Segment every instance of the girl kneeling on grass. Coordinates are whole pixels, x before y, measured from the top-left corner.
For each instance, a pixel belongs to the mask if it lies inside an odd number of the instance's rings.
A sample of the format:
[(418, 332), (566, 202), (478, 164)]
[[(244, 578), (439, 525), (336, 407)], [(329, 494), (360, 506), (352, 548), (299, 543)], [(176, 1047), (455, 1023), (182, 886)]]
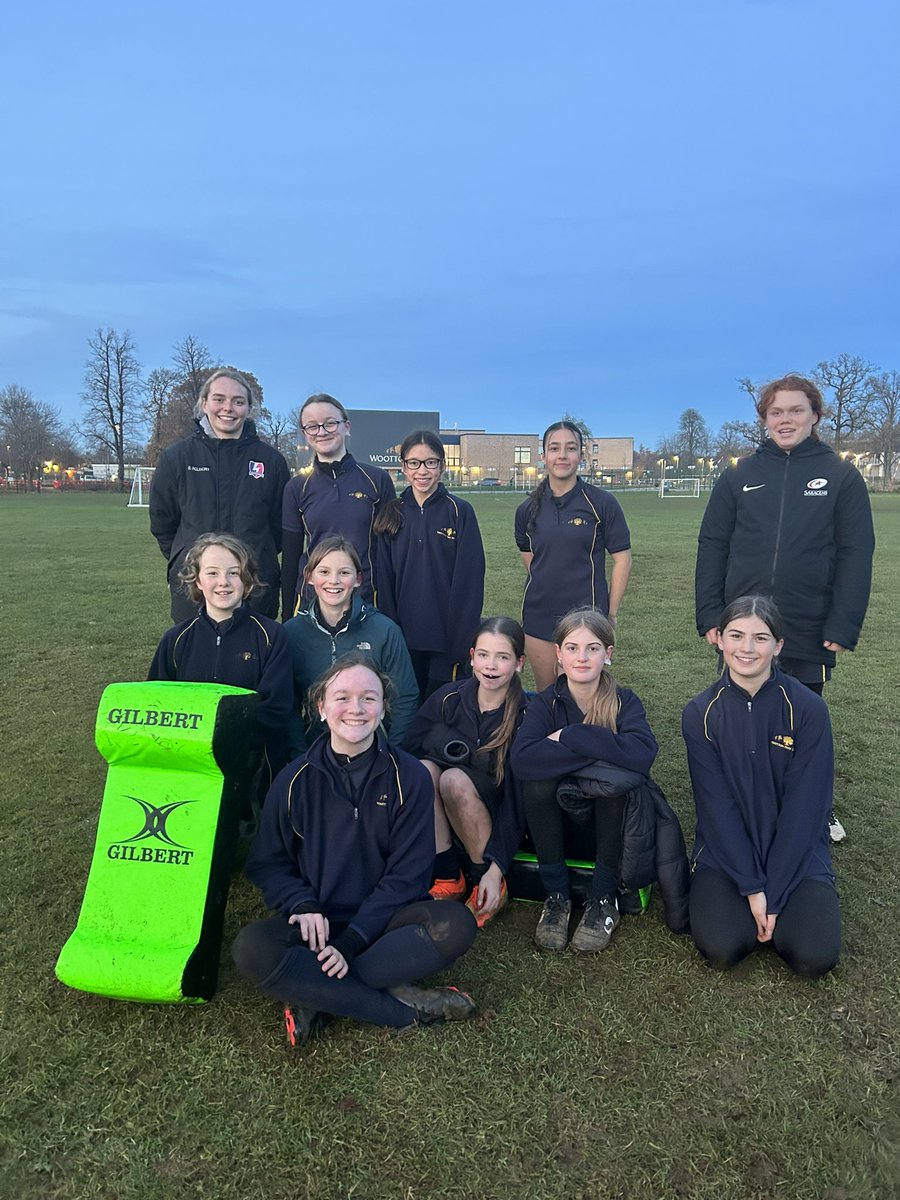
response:
[[(524, 633), (518, 622), (506, 617), (491, 617), (480, 623), (470, 653), (473, 675), (457, 683), (448, 683), (430, 696), (413, 721), (403, 745), (422, 760), (433, 779), (436, 853), (431, 894), (435, 899), (465, 899), (481, 928), (506, 905), (508, 898), (505, 876), (521, 841), (523, 826), (520, 787), (509, 766), (509, 750), (528, 703), (519, 678), (524, 665)], [(464, 870), (453, 839), (455, 834), (468, 858)]]
[[(634, 693), (617, 685), (608, 670), (615, 639), (612, 624), (594, 608), (579, 608), (564, 616), (555, 629), (556, 656), (562, 673), (553, 684), (531, 700), (512, 749), (511, 766), (523, 783), (525, 814), (538, 862), (539, 876), (547, 894), (534, 939), (541, 949), (560, 952), (567, 943), (571, 906), (569, 878), (564, 849), (564, 815), (556, 796), (559, 781), (601, 763), (647, 776), (659, 749), (640, 701)], [(616, 899), (623, 842), (622, 829), (626, 798), (625, 793), (596, 801), (593, 806), (596, 852), (591, 897), (570, 945), (586, 953), (605, 949), (620, 918)]]
[(691, 932), (698, 949), (714, 967), (733, 967), (760, 944), (770, 944), (795, 972), (810, 977), (822, 976), (836, 965), (840, 952), (840, 912), (830, 854), (829, 818), (833, 797), (833, 745), (828, 709), (821, 697), (777, 668), (777, 656), (783, 644), (781, 618), (772, 600), (755, 594), (736, 599), (722, 613), (717, 641), (726, 666), (721, 679), (694, 699), (684, 708), (682, 724), (697, 814), (690, 901)]
[(409, 653), (400, 629), (391, 619), (361, 599), (360, 588), (363, 576), (360, 558), (351, 542), (340, 536), (324, 538), (310, 552), (304, 575), (304, 588), (315, 592), (310, 605), (283, 625), (292, 650), (295, 701), (295, 709), (290, 726), (290, 743), (294, 755), (301, 753), (318, 734), (316, 727), (319, 715), (307, 709), (304, 722), (304, 701), (312, 684), (330, 664), (354, 650), (360, 650), (389, 677), (392, 690), (391, 714), (388, 730), (391, 743), (400, 744), (418, 705), (418, 688)]
[(188, 552), (179, 578), (199, 608), (197, 614), (169, 629), (161, 639), (148, 673), (148, 680), (225, 684), (257, 691), (260, 699), (255, 715), (267, 762), (262, 783), (261, 799), (275, 775), (287, 762), (287, 727), (293, 700), (290, 647), (282, 625), (249, 608), (247, 602), (261, 586), (252, 553), (246, 544), (230, 534), (209, 533), (199, 536)]
[(313, 686), (310, 699), (327, 731), (277, 777), (264, 808), (262, 822), (246, 865), (246, 873), (278, 915), (243, 928), (232, 947), (236, 965), (258, 988), (284, 1002), (289, 1042), (304, 1042), (327, 1013), (394, 1028), (468, 1018), (476, 1012), (473, 999), (452, 987), (428, 989), (411, 986), (414, 980), (446, 969), (473, 944), (477, 925), (463, 905), (437, 905), (428, 895), (434, 856), (432, 786), (427, 771), (411, 756), (388, 745), (378, 728), (385, 713), (385, 678), (364, 655), (353, 652), (334, 663)]

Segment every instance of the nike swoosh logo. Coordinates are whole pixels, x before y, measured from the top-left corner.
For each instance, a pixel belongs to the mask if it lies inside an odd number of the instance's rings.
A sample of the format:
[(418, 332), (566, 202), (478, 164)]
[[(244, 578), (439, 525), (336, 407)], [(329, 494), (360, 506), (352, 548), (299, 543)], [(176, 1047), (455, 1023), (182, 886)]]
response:
[(758, 485), (743, 485), (743, 492), (747, 492), (761, 488), (766, 486), (767, 485), (763, 484)]

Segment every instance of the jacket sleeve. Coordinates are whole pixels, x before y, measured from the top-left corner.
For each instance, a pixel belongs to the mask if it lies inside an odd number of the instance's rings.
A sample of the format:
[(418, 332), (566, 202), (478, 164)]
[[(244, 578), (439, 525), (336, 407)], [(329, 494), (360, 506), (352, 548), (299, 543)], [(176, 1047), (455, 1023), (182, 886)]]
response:
[(155, 472), (149, 496), (149, 511), (151, 532), (157, 541), (161, 552), (168, 562), (171, 556), (171, 549), (181, 521), (181, 509), (178, 494), (177, 468), (174, 460), (174, 446), (162, 452)]
[(501, 800), (484, 853), (484, 857), (496, 863), (503, 874), (507, 874), (516, 852), (521, 844), (524, 831), (525, 823), (521, 784), (507, 761), (502, 788)]
[(382, 669), (388, 674), (393, 686), (390, 717), (388, 725), (389, 739), (392, 744), (400, 745), (415, 714), (418, 704), (419, 690), (408, 649), (398, 626), (382, 615), (383, 622), (388, 626), (382, 651), (381, 662)]
[[(395, 538), (385, 534), (380, 534), (375, 538), (374, 565), (374, 596), (377, 609), (393, 621), (397, 622), (398, 610), (396, 595), (396, 575), (394, 565)], [(395, 536), (403, 536), (401, 531)]]
[(285, 489), (292, 478), (286, 461), (280, 452), (276, 452), (275, 465), (275, 490), (269, 516), (270, 529), (273, 542), (277, 552), (281, 552), (283, 541), (283, 501)]
[(450, 624), (453, 631), (451, 644), (448, 648), (453, 662), (463, 662), (467, 657), (473, 635), (481, 620), (484, 597), (485, 558), (482, 538), (474, 509), (468, 504), (459, 503), (460, 528), (458, 534), (457, 547), (450, 587), (449, 606)]
[[(765, 890), (766, 879), (763, 865), (756, 854), (734, 796), (725, 777), (718, 748), (706, 737), (699, 707), (693, 700), (683, 711), (682, 727), (697, 816), (698, 829), (722, 870), (731, 878), (743, 896)], [(698, 845), (694, 860), (702, 865), (702, 845)]]
[(530, 552), (532, 548), (526, 529), (527, 523), (528, 511), (530, 500), (527, 500), (518, 506), (515, 513), (514, 526), (514, 533), (516, 545), (520, 552)]
[[(825, 845), (825, 831), (832, 806), (834, 777), (832, 732), (827, 706), (821, 698), (811, 694), (805, 697), (801, 719), (795, 731), (792, 758), (784, 780), (784, 792), (774, 835), (765, 864), (767, 911), (776, 914), (781, 912), (792, 891), (802, 879), (808, 875), (818, 847)], [(830, 870), (828, 850), (824, 849), (822, 866)], [(774, 753), (786, 753), (780, 749), (774, 749)]]
[(297, 592), (299, 565), (305, 542), (305, 530), (299, 505), (302, 483), (298, 476), (288, 481), (282, 495), (282, 533), (280, 543), (282, 547), (282, 621), (286, 620), (293, 616)]
[(566, 726), (560, 736), (560, 744), (570, 752), (585, 757), (589, 761), (600, 760), (648, 775), (658, 752), (658, 743), (649, 725), (643, 705), (636, 695), (628, 690), (619, 688), (620, 708), (615, 732), (605, 727), (580, 723)]
[(293, 684), (292, 649), (281, 625), (268, 630), (270, 644), (257, 688), (260, 699), (256, 714), (258, 724), (264, 729), (281, 733), (285, 732), (293, 707)]
[(732, 537), (736, 521), (736, 507), (729, 468), (717, 481), (712, 490), (700, 527), (695, 572), (695, 612), (698, 633), (702, 636), (710, 629), (717, 627), (724, 607), (725, 584)]
[(169, 630), (160, 641), (149, 669), (147, 677), (148, 681), (177, 681), (178, 677), (172, 652), (174, 643)]
[[(616, 731), (583, 723), (563, 724), (554, 713), (552, 698), (543, 692), (531, 700), (513, 746), (511, 761), (515, 772), (521, 780), (557, 779), (576, 773), (599, 759), (645, 774), (649, 773), (659, 747), (647, 721), (642, 704), (634, 694), (620, 688), (621, 706)], [(563, 730), (558, 741), (550, 740), (548, 735), (559, 729)]]
[(252, 843), (245, 867), (246, 876), (260, 890), (267, 907), (288, 917), (296, 911), (318, 911), (320, 902), (313, 889), (301, 872), (297, 851), (300, 836), (291, 825), (291, 795), (306, 766), (305, 762), (295, 771), (288, 767), (277, 776), (266, 798), (258, 831)]
[(434, 725), (442, 723), (444, 719), (442, 709), (443, 699), (446, 694), (446, 688), (441, 688), (426, 699), (424, 703), (414, 714), (405, 732), (402, 742), (403, 749), (417, 758), (426, 757), (424, 750), (424, 741)]
[(834, 537), (835, 541), (835, 562), (830, 605), (823, 624), (823, 640), (833, 641), (850, 650), (856, 647), (869, 601), (875, 541), (870, 500), (864, 479), (855, 467), (848, 467), (848, 473), (843, 481), (835, 511)]
[(390, 845), (383, 875), (371, 893), (361, 904), (349, 925), (370, 944), (379, 937), (397, 910), (426, 896), (431, 883), (435, 853), (433, 788), (430, 775), (421, 764), (405, 756), (397, 759), (403, 796), (401, 804), (394, 796), (395, 811), (391, 829)]

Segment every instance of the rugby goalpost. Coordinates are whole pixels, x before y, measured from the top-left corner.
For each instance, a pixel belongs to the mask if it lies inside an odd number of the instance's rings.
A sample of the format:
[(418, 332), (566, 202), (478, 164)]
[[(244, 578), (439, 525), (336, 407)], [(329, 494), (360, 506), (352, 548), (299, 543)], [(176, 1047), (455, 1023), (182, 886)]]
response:
[(142, 466), (138, 466), (135, 471), (127, 508), (136, 507), (147, 508), (149, 504), (149, 492), (155, 468)]
[(700, 498), (700, 479), (698, 475), (693, 477), (673, 479), (662, 478), (658, 490), (660, 499), (669, 498)]

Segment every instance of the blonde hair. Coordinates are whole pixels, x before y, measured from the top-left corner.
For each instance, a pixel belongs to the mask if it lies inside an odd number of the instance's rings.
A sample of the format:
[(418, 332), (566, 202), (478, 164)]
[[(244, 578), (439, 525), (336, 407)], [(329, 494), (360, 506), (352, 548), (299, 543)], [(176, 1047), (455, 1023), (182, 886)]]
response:
[[(589, 607), (580, 607), (572, 610), (562, 617), (556, 627), (554, 638), (557, 648), (561, 648), (563, 642), (580, 628), (584, 628), (604, 645), (611, 648), (615, 645), (615, 630), (607, 617), (597, 609)], [(608, 728), (614, 732), (617, 728), (617, 719), (621, 704), (615, 680), (608, 668), (604, 665), (596, 685), (596, 690), (585, 714), (584, 723)]]

